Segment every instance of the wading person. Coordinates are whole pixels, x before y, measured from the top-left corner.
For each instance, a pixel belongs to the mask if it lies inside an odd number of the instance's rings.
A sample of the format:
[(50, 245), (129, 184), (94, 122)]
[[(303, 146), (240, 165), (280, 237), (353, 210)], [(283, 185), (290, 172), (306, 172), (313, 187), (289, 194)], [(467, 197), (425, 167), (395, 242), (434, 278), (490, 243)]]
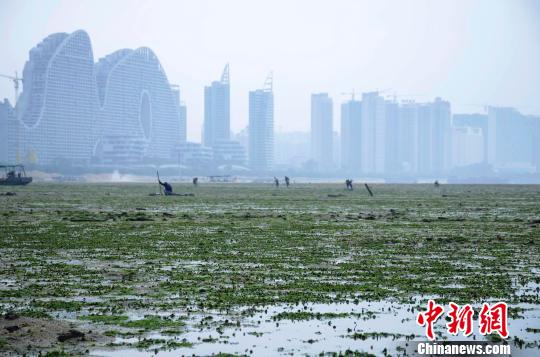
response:
[(194, 177), (192, 181), (194, 186), (197, 186), (198, 184), (198, 177)]
[(290, 180), (288, 176), (284, 176), (286, 177), (284, 178), (286, 186), (289, 187), (290, 183)]
[(173, 190), (171, 185), (167, 182), (162, 182), (158, 179), (159, 184), (164, 187), (164, 194), (167, 195), (171, 195), (173, 194)]
[(274, 177), (274, 183), (276, 187), (279, 187), (279, 179), (276, 177)]

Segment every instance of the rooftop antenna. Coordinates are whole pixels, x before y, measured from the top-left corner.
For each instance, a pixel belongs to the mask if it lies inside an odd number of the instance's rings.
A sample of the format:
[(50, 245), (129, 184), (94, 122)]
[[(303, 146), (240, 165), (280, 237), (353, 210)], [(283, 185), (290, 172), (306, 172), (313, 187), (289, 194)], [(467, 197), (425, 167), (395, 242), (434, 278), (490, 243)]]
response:
[(263, 88), (264, 88), (264, 92), (265, 91), (271, 92), (273, 89), (273, 71), (270, 71), (268, 75), (265, 80)]
[(224, 84), (229, 84), (230, 82), (229, 65), (229, 63), (227, 63), (224, 68), (222, 74), (221, 78), (221, 82)]

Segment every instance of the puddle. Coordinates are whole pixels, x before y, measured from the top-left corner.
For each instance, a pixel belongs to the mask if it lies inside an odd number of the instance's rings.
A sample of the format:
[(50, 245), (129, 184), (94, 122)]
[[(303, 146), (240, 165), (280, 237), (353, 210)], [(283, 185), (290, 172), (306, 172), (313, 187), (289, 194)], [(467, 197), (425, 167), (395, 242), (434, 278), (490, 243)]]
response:
[[(311, 355), (323, 352), (336, 352), (348, 350), (357, 350), (381, 355), (386, 347), (391, 354), (398, 345), (409, 340), (425, 340), (422, 329), (415, 322), (417, 312), (412, 305), (384, 301), (359, 303), (286, 305), (240, 309), (229, 314), (215, 313), (211, 315), (192, 314), (187, 321), (186, 332), (178, 336), (171, 336), (154, 333), (139, 337), (117, 338), (115, 343), (135, 344), (144, 338), (162, 340), (186, 341), (193, 343), (193, 347), (159, 351), (159, 356), (198, 355), (210, 355), (219, 352), (235, 354), (276, 355), (296, 354), (298, 353)], [(527, 328), (534, 328), (536, 322), (540, 321), (540, 309), (537, 305), (521, 304), (523, 318), (509, 319), (510, 337), (517, 336), (528, 342), (540, 343), (540, 334), (527, 331)], [(476, 320), (473, 335), (467, 338), (447, 334), (444, 320), (439, 320), (435, 326), (435, 331), (448, 340), (486, 340), (479, 334)], [(95, 350), (91, 354), (103, 356), (147, 355), (148, 351), (122, 347), (110, 350)], [(306, 320), (279, 319), (280, 316), (306, 318)], [(234, 325), (239, 318), (242, 322), (240, 328)], [(351, 338), (355, 333), (364, 338)]]

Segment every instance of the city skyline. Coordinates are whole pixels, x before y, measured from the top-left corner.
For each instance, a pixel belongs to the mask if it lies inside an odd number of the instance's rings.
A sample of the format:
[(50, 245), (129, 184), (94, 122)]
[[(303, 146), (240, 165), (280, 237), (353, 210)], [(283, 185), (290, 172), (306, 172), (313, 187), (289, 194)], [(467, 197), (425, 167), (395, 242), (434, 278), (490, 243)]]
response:
[(540, 33), (540, 0), (0, 0), (0, 325), (0, 356), (327, 356), (461, 355), (526, 356), (540, 354)]
[[(339, 104), (347, 99), (341, 93), (355, 88), (360, 92), (388, 89), (383, 95), (426, 102), (438, 96), (452, 103), (454, 113), (483, 113), (484, 106), (511, 106), (526, 114), (540, 114), (539, 89), (533, 84), (540, 82), (540, 70), (536, 65), (540, 59), (540, 31), (537, 26), (540, 4), (532, 1), (502, 2), (496, 1), (458, 2), (440, 2), (435, 9), (424, 1), (398, 2), (352, 2), (340, 1), (328, 7), (326, 2), (264, 3), (213, 2), (189, 3), (161, 1), (157, 3), (141, 1), (136, 7), (121, 1), (106, 5), (113, 8), (104, 16), (99, 10), (105, 5), (99, 1), (73, 4), (60, 1), (45, 4), (38, 2), (17, 2), (8, 0), (0, 3), (0, 38), (5, 55), (0, 60), (0, 73), (12, 75), (16, 69), (21, 74), (27, 51), (48, 34), (86, 29), (92, 39), (95, 57), (100, 58), (119, 48), (151, 47), (160, 59), (171, 82), (180, 84), (183, 98), (189, 110), (188, 141), (200, 141), (204, 107), (201, 89), (224, 63), (230, 62), (235, 74), (235, 81), (231, 88), (231, 130), (240, 132), (248, 124), (248, 91), (260, 84), (258, 80), (269, 68), (275, 71), (275, 131), (308, 131), (310, 123), (309, 103), (311, 93), (326, 92)], [(6, 79), (0, 81), (0, 97), (14, 98), (12, 83)], [(259, 25), (268, 19), (280, 17), (279, 27)], [(303, 19), (301, 29), (296, 25), (300, 15)], [(339, 130), (338, 120), (334, 120), (334, 130)], [(340, 118), (338, 105), (333, 116)], [(120, 13), (131, 22), (118, 18)], [(414, 13), (415, 25), (410, 22)]]
[(90, 38), (83, 29), (70, 33), (51, 33), (31, 49), (23, 71), (23, 89), (15, 109), (6, 100), (0, 104), (0, 122), (7, 145), (3, 145), (0, 152), (2, 160), (50, 167), (67, 164), (90, 168), (132, 167), (148, 164), (191, 165), (191, 169), (201, 169), (250, 172), (256, 175), (295, 167), (309, 174), (327, 174), (336, 170), (346, 174), (365, 174), (394, 179), (398, 177), (434, 177), (450, 175), (453, 170), (464, 167), (477, 175), (491, 172), (526, 173), (538, 172), (540, 168), (540, 116), (525, 116), (515, 108), (489, 106), (486, 114), (453, 114), (450, 102), (439, 97), (428, 103), (384, 98), (379, 91), (361, 93), (360, 101), (355, 99), (356, 92), (347, 93), (352, 99), (341, 103), (340, 135), (333, 128), (334, 99), (326, 93), (311, 93), (311, 124), (307, 148), (302, 148), (306, 140), (296, 135), (296, 150), (275, 130), (273, 72), (268, 74), (261, 88), (249, 91), (249, 125), (237, 135), (230, 132), (230, 81), (229, 64), (225, 65), (220, 79), (205, 87), (205, 118), (202, 143), (188, 142), (186, 136), (186, 106), (182, 103), (180, 86), (170, 82), (155, 53), (148, 47), (117, 50), (95, 62)]

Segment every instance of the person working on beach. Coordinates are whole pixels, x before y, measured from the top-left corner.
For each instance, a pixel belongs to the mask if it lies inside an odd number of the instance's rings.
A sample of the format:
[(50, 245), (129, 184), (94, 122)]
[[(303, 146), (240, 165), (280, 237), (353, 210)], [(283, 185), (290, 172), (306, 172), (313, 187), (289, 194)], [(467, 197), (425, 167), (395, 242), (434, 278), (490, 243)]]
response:
[(171, 185), (167, 182), (162, 182), (158, 179), (159, 184), (163, 186), (164, 188), (164, 194), (167, 195), (171, 195), (173, 194), (173, 190)]

